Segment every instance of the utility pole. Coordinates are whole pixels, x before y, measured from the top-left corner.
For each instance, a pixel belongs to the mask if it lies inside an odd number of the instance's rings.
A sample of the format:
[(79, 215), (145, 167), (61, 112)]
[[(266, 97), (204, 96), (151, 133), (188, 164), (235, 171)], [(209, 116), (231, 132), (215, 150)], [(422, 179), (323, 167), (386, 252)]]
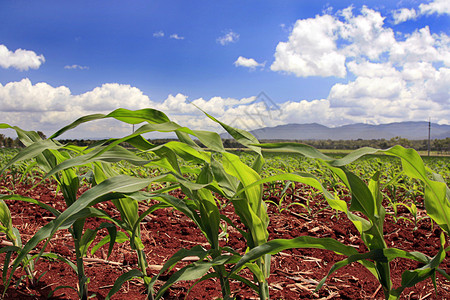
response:
[(136, 132), (135, 131), (135, 124), (132, 124), (132, 133)]
[(429, 118), (428, 129), (428, 156), (430, 156), (431, 146), (431, 141), (430, 143), (431, 135), (431, 118)]

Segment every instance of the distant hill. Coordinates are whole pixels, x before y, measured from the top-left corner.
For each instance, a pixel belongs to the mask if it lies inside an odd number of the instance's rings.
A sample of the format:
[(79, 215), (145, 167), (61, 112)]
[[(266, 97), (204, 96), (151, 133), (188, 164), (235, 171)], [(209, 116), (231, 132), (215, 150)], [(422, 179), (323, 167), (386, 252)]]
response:
[[(267, 127), (249, 131), (256, 137), (261, 140), (329, 140), (352, 140), (361, 139), (365, 140), (378, 139), (389, 139), (399, 136), (411, 140), (422, 140), (428, 138), (428, 122), (400, 122), (394, 123), (375, 125), (364, 124), (360, 123), (331, 128), (316, 123), (306, 124), (290, 124), (273, 127)], [(444, 139), (450, 136), (450, 125), (440, 125), (431, 123), (431, 139)], [(224, 138), (231, 138), (227, 133), (220, 135)]]

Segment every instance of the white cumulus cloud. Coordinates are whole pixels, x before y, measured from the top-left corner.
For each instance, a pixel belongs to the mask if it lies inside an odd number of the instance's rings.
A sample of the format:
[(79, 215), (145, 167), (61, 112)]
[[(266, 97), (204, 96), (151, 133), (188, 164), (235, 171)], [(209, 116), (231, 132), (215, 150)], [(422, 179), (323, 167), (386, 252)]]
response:
[(394, 24), (397, 24), (405, 22), (409, 20), (416, 19), (418, 15), (417, 14), (416, 10), (413, 8), (410, 9), (406, 8), (400, 8), (402, 9), (395, 10), (393, 13)]
[(394, 24), (397, 24), (413, 19), (413, 20), (425, 15), (433, 15), (431, 14), (443, 15), (445, 14), (450, 15), (450, 2), (447, 0), (434, 0), (427, 3), (421, 3), (416, 9), (412, 8), (403, 8), (393, 11), (392, 16), (393, 14)]
[(258, 67), (263, 67), (265, 66), (265, 62), (263, 63), (259, 63), (252, 58), (247, 58), (240, 56), (239, 56), (237, 60), (234, 63), (235, 66), (238, 67), (240, 66), (245, 67), (252, 69), (254, 69)]
[(0, 45), (0, 67), (7, 69), (8, 68), (14, 68), (19, 70), (24, 71), (31, 69), (38, 69), (45, 60), (44, 55), (38, 55), (33, 51), (29, 50), (19, 49), (15, 50), (14, 52), (9, 50), (5, 45)]
[(281, 42), (277, 45), (275, 55), (275, 61), (271, 66), (271, 70), (276, 71), (283, 71), (288, 73), (292, 73), (299, 77), (316, 76), (330, 76), (345, 77), (346, 73), (345, 62), (345, 56), (338, 52), (336, 42), (338, 38), (337, 30), (339, 29), (339, 23), (337, 19), (329, 15), (325, 15), (297, 21), (292, 31), (288, 42)]
[[(0, 118), (3, 122), (18, 126), (24, 129), (32, 130), (46, 130), (49, 134), (82, 116), (94, 113), (107, 113), (120, 107), (134, 110), (154, 106), (150, 99), (137, 88), (133, 86), (114, 83), (105, 84), (90, 91), (77, 95), (72, 94), (69, 88), (64, 86), (55, 87), (43, 82), (32, 84), (30, 80), (26, 78), (16, 82), (10, 82), (4, 85), (0, 85)], [(106, 122), (103, 126), (97, 125), (91, 127), (89, 126), (77, 133), (82, 137), (104, 137), (113, 135), (113, 129), (117, 130), (117, 134), (128, 132), (127, 126), (122, 124), (111, 126), (111, 122)]]
[[(408, 34), (396, 34), (385, 23), (385, 18), (380, 12), (363, 6), (359, 13), (351, 6), (331, 16), (328, 11), (323, 15), (297, 21), (291, 32), (287, 42), (280, 42), (276, 49), (274, 62), (271, 66), (271, 70), (291, 73), (297, 76), (331, 76), (347, 78), (347, 82), (336, 83), (330, 90), (327, 99), (308, 101), (303, 100), (286, 102), (289, 106), (285, 113), (290, 114), (297, 107), (313, 112), (312, 108), (308, 109), (310, 103), (314, 102), (322, 108), (321, 122), (325, 124), (332, 122), (336, 124), (359, 122), (383, 123), (410, 120), (426, 120), (430, 117), (441, 123), (449, 123), (450, 109), (450, 37), (443, 33), (432, 33), (427, 25)], [(414, 8), (396, 11), (395, 18), (398, 22), (417, 17), (418, 13)], [(429, 2), (430, 7), (438, 7), (439, 1)], [(443, 6), (439, 6), (439, 11), (444, 12)], [(420, 14), (427, 6), (421, 6)]]
[[(213, 97), (208, 99), (200, 98), (189, 100), (187, 96), (182, 94), (170, 95), (161, 102), (154, 102), (138, 88), (128, 85), (113, 83), (104, 84), (89, 91), (76, 95), (64, 86), (54, 87), (44, 82), (33, 84), (27, 79), (0, 86), (0, 117), (3, 122), (18, 126), (28, 130), (40, 130), (49, 135), (81, 116), (96, 113), (107, 113), (119, 107), (131, 109), (152, 108), (160, 110), (167, 114), (171, 120), (193, 129), (208, 130), (223, 132), (222, 128), (203, 114), (197, 107), (213, 115), (222, 121), (233, 126), (248, 130), (269, 126), (275, 126), (290, 123), (309, 123), (316, 122), (330, 126), (342, 125), (355, 122), (383, 123), (410, 120), (426, 120), (430, 116), (439, 123), (449, 123), (450, 110), (448, 103), (450, 91), (450, 69), (443, 67), (436, 70), (430, 63), (409, 64), (400, 72), (387, 63), (378, 65), (365, 61), (352, 63), (349, 68), (357, 73), (369, 68), (368, 76), (358, 76), (354, 81), (334, 85), (327, 99), (306, 100), (296, 99), (275, 104), (268, 96), (262, 95), (239, 99), (233, 98)], [(88, 123), (62, 137), (91, 138), (117, 137), (131, 133), (131, 126), (117, 121), (102, 120)], [(159, 137), (157, 133), (149, 137)]]
[(439, 35), (431, 33), (428, 26), (415, 31), (411, 34), (403, 41), (397, 41), (392, 44), (389, 54), (389, 59), (393, 62), (400, 64), (410, 62), (441, 62), (450, 67), (450, 39), (446, 34), (442, 33)]
[(227, 32), (222, 36), (218, 38), (217, 39), (216, 41), (223, 46), (224, 46), (228, 44), (237, 42), (239, 39), (240, 35), (236, 33), (231, 30), (230, 30)]
[(4, 85), (4, 86), (0, 84), (0, 111), (5, 112), (33, 112), (56, 111), (65, 111), (72, 92), (68, 88), (63, 86), (55, 88), (43, 82), (33, 85), (29, 79), (24, 79), (18, 82), (10, 82)]
[(151, 103), (149, 97), (143, 94), (143, 92), (137, 88), (129, 85), (114, 83), (107, 83), (95, 88), (91, 91), (78, 95), (72, 97), (73, 104), (83, 108), (84, 111), (103, 112), (110, 111), (120, 107), (134, 110), (148, 107)]
[(434, 0), (427, 4), (420, 4), (419, 7), (421, 14), (431, 14), (435, 13), (439, 15), (442, 14), (450, 14), (450, 2), (447, 0)]
[(154, 32), (153, 35), (153, 37), (157, 37), (157, 38), (161, 37), (165, 37), (163, 36), (165, 35), (163, 31), (157, 31), (159, 32)]
[(340, 49), (340, 53), (342, 53), (347, 57), (366, 57), (372, 60), (378, 60), (382, 54), (388, 52), (392, 44), (395, 43), (395, 38), (393, 30), (384, 26), (384, 22), (385, 18), (378, 12), (363, 6), (359, 15), (354, 15), (350, 9), (343, 13), (344, 18), (344, 22), (339, 22), (339, 34), (342, 39), (344, 39), (346, 45)]

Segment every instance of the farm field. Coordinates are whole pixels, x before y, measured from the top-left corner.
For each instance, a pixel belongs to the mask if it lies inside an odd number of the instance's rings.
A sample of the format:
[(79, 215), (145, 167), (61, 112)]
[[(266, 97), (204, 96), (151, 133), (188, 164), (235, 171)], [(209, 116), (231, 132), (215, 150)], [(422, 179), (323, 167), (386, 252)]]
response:
[[(2, 150), (0, 160), (3, 171), (0, 179), (1, 215), (1, 250), (2, 288), (6, 299), (86, 299), (91, 296), (96, 299), (146, 299), (150, 290), (155, 298), (172, 299), (213, 299), (225, 297), (241, 299), (447, 299), (450, 292), (448, 245), (450, 205), (448, 201), (450, 174), (448, 157), (421, 157), (413, 150), (397, 147), (386, 150), (366, 148), (340, 155), (328, 156), (309, 146), (298, 144), (260, 144), (248, 133), (220, 124), (251, 152), (228, 152), (214, 133), (188, 130), (168, 121), (162, 113), (151, 110), (132, 112), (122, 110), (103, 117), (114, 117), (125, 122), (134, 122), (137, 115), (150, 121), (132, 135), (90, 148), (62, 145), (51, 139), (41, 140), (35, 133), (19, 131), (27, 147), (23, 151)], [(139, 134), (154, 130), (175, 130), (180, 140), (156, 147), (145, 142)], [(125, 140), (141, 151), (130, 151), (118, 145)], [(197, 137), (208, 149), (198, 148), (188, 135)], [(53, 137), (78, 125), (77, 120), (72, 127), (64, 128)]]

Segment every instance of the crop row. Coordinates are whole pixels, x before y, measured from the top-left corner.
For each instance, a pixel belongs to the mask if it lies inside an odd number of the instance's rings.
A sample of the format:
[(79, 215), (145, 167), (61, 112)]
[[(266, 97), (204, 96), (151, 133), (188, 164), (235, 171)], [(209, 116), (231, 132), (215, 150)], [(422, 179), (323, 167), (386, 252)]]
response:
[[(450, 279), (449, 275), (439, 267), (450, 248), (446, 246), (450, 229), (450, 192), (447, 186), (448, 174), (444, 162), (442, 175), (434, 172), (414, 150), (397, 146), (384, 150), (364, 147), (342, 157), (328, 156), (307, 145), (294, 143), (279, 143), (261, 144), (250, 133), (229, 126), (208, 115), (214, 121), (218, 123), (238, 142), (247, 147), (251, 154), (237, 154), (226, 150), (219, 135), (213, 132), (192, 130), (170, 121), (164, 113), (151, 109), (133, 111), (118, 109), (107, 115), (98, 114), (85, 116), (60, 130), (47, 139), (42, 139), (39, 134), (1, 123), (0, 128), (12, 128), (26, 147), (13, 157), (7, 157), (2, 173), (13, 181), (54, 179), (65, 199), (65, 208), (60, 210), (34, 199), (9, 193), (0, 195), (0, 228), (13, 245), (1, 248), (6, 255), (2, 279), (6, 290), (19, 266), (27, 271), (29, 283), (35, 285), (34, 263), (43, 257), (55, 258), (67, 262), (78, 276), (77, 292), (80, 299), (87, 299), (89, 278), (85, 274), (83, 261), (89, 249), (93, 252), (103, 245), (108, 244), (110, 254), (118, 238), (128, 240), (137, 257), (138, 267), (120, 276), (108, 294), (108, 300), (127, 281), (133, 278), (140, 278), (146, 287), (148, 299), (159, 299), (173, 284), (183, 280), (201, 281), (214, 278), (219, 282), (224, 300), (232, 297), (229, 281), (239, 281), (255, 290), (261, 299), (269, 299), (270, 256), (290, 248), (314, 248), (330, 250), (347, 257), (331, 267), (327, 276), (318, 284), (317, 289), (338, 269), (353, 262), (361, 263), (380, 282), (386, 299), (397, 299), (404, 289), (429, 278), (435, 282), (437, 272)], [(363, 253), (334, 239), (303, 236), (291, 239), (268, 239), (269, 216), (263, 188), (283, 184), (280, 196), (294, 183), (300, 183), (311, 187), (316, 193), (320, 193), (331, 208), (346, 215), (358, 231), (368, 250)], [(166, 261), (159, 273), (152, 277), (147, 274), (146, 250), (141, 240), (140, 223), (148, 215), (166, 206), (178, 210), (192, 220), (206, 238), (209, 246), (197, 245), (188, 249), (181, 249)], [(439, 251), (433, 258), (417, 251), (411, 252), (387, 246), (383, 234), (387, 205), (394, 210), (400, 205), (406, 205), (411, 212), (418, 209), (413, 202), (407, 205), (396, 200), (397, 189), (408, 190), (412, 199), (423, 197), (427, 214), (442, 231)], [(113, 118), (129, 124), (144, 124), (132, 134), (118, 139), (110, 139), (89, 147), (60, 144), (55, 138), (83, 123), (106, 118)], [(3, 200), (16, 200), (29, 202), (48, 210), (55, 218), (36, 232), (24, 245), (18, 230), (12, 226), (10, 211)], [(75, 262), (43, 250), (60, 229), (68, 229), (74, 242), (76, 258)], [(405, 258), (420, 262), (422, 267), (403, 272), (400, 288), (393, 288), (389, 263), (396, 258)], [(246, 242), (247, 249), (244, 254), (230, 247), (220, 247), (219, 240), (225, 224), (236, 229)], [(179, 139), (157, 146), (144, 139), (142, 135), (154, 131), (175, 133)], [(162, 274), (187, 257), (193, 256), (199, 259), (174, 272), (159, 289), (155, 291), (155, 283)], [(243, 225), (243, 229), (219, 211), (224, 201), (232, 206)], [(120, 218), (114, 218), (94, 206), (105, 201), (111, 201), (120, 213)], [(395, 158), (397, 162), (377, 158), (376, 162), (357, 164), (368, 156), (380, 154)], [(86, 218), (100, 218), (105, 221), (95, 229), (85, 228)], [(93, 245), (97, 232), (105, 228), (109, 234), (97, 244)], [(158, 203), (139, 214), (139, 204), (152, 200)], [(185, 196), (181, 199), (171, 196), (169, 192), (180, 188)], [(346, 202), (340, 193), (343, 187), (352, 198)], [(37, 255), (30, 254), (43, 240), (44, 245)], [(244, 268), (254, 276), (250, 279), (241, 275)], [(83, 184), (88, 184), (90, 189), (78, 196)], [(134, 147), (133, 152), (120, 146), (124, 142)], [(286, 151), (309, 159), (278, 153)], [(200, 148), (194, 138), (206, 147)]]

